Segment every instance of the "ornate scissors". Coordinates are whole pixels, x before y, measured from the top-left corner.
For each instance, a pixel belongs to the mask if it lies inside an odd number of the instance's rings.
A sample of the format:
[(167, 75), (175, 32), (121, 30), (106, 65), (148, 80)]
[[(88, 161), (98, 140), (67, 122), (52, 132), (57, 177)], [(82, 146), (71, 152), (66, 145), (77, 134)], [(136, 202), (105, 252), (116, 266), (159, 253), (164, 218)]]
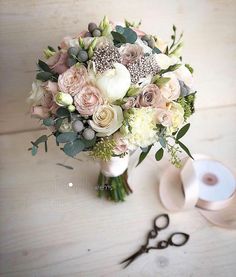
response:
[[(169, 245), (178, 247), (182, 246), (188, 242), (189, 236), (188, 234), (181, 232), (175, 232), (171, 234), (167, 240), (162, 240), (158, 242), (156, 246), (148, 246), (151, 239), (155, 239), (158, 235), (159, 231), (166, 229), (169, 225), (169, 216), (166, 214), (161, 214), (154, 219), (154, 227), (148, 234), (145, 244), (141, 246), (139, 250), (121, 262), (120, 264), (127, 262), (125, 266), (123, 267), (125, 268), (133, 262), (136, 258), (145, 253), (147, 253), (151, 250), (156, 249), (164, 249), (168, 247)], [(175, 241), (177, 236), (181, 237), (181, 241), (177, 242)], [(159, 220), (160, 221), (163, 221), (164, 219), (164, 223), (160, 224)]]

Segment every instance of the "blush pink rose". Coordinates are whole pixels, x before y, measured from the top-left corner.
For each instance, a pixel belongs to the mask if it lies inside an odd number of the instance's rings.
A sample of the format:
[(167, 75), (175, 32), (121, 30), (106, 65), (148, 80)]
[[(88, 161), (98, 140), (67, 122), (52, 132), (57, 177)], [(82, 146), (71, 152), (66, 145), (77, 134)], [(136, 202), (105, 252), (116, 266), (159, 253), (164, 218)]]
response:
[(75, 95), (74, 98), (74, 104), (77, 110), (80, 114), (84, 116), (88, 116), (93, 115), (94, 112), (98, 105), (104, 104), (103, 103), (103, 99), (101, 93), (98, 88), (95, 87), (91, 85), (85, 85), (80, 91), (80, 92)]
[(136, 32), (137, 36), (141, 37), (145, 35), (146, 33), (137, 28), (133, 27), (131, 27), (132, 30)]
[(61, 74), (67, 70), (68, 69), (67, 62), (68, 56), (67, 52), (66, 52), (61, 51), (57, 52), (46, 61), (47, 64), (51, 70), (55, 73)]
[(128, 146), (127, 142), (124, 137), (120, 132), (116, 132), (113, 136), (113, 138), (115, 142), (116, 145), (113, 151), (114, 151), (114, 154), (119, 155), (120, 155), (128, 151)]
[(70, 95), (75, 96), (82, 88), (86, 83), (87, 81), (87, 71), (85, 67), (81, 65), (81, 66), (77, 67), (79, 66), (74, 65), (66, 71), (63, 74), (59, 75), (58, 81), (58, 85), (61, 91), (65, 93), (69, 93)]
[(31, 109), (31, 116), (37, 118), (42, 119), (46, 119), (46, 118), (50, 117), (50, 112), (48, 108), (41, 106), (32, 106)]
[(123, 65), (127, 65), (128, 64), (133, 63), (139, 59), (143, 54), (143, 50), (141, 46), (135, 44), (125, 43), (127, 44), (122, 45), (119, 50), (121, 57), (121, 62)]
[(46, 91), (53, 94), (54, 96), (59, 90), (57, 82), (53, 82), (49, 80), (49, 81), (43, 83), (42, 86)]
[(160, 89), (154, 84), (151, 84), (147, 85), (143, 88), (141, 93), (138, 95), (137, 100), (136, 106), (139, 107), (148, 107), (163, 108), (166, 106), (166, 102), (164, 98), (161, 93)]
[(157, 118), (157, 122), (166, 127), (168, 127), (172, 125), (172, 114), (169, 110), (163, 109), (158, 109), (156, 110)]
[(128, 97), (126, 100), (126, 101), (122, 106), (123, 109), (126, 110), (130, 109), (131, 108), (135, 107), (136, 103), (136, 98), (134, 97)]

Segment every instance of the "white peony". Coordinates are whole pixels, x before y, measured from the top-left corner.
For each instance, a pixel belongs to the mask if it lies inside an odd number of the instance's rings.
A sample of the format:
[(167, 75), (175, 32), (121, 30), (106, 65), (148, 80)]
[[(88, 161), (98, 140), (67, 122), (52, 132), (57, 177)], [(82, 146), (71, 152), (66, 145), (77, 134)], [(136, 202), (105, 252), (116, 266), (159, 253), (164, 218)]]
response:
[(30, 93), (30, 95), (27, 100), (27, 102), (31, 105), (40, 105), (43, 97), (46, 92), (46, 91), (42, 86), (42, 82), (38, 80), (37, 80), (32, 83), (32, 89)]
[(147, 45), (139, 38), (138, 37), (135, 43), (135, 44), (140, 46), (143, 50), (143, 53), (152, 54), (152, 48), (151, 48)]
[(175, 74), (171, 72), (168, 72), (162, 75), (162, 76), (166, 78), (166, 77), (171, 79), (160, 89), (162, 95), (166, 100), (170, 102), (171, 101), (178, 99), (178, 98), (180, 95), (180, 87), (179, 82)]
[(193, 77), (191, 73), (186, 66), (182, 65), (179, 68), (173, 72), (176, 74), (176, 75), (178, 79), (179, 80), (183, 81), (187, 87), (188, 86), (190, 88), (194, 87), (193, 86)]
[(94, 120), (90, 120), (89, 123), (93, 130), (94, 130), (99, 133), (95, 134), (99, 137), (109, 136), (116, 132), (122, 125), (123, 119), (123, 113), (121, 107), (114, 105), (101, 105), (99, 106), (98, 106), (94, 113), (92, 119)]
[(130, 74), (127, 68), (123, 65), (119, 63), (114, 63), (114, 69), (110, 69), (101, 74), (97, 74), (96, 79), (96, 84), (98, 88), (99, 88), (105, 98), (111, 103), (119, 99), (122, 99), (125, 95), (129, 88), (131, 84), (131, 79)]
[(184, 122), (184, 110), (180, 104), (175, 102), (172, 102), (169, 111), (171, 112), (172, 126), (170, 126), (167, 130), (168, 133), (172, 133), (178, 130)]

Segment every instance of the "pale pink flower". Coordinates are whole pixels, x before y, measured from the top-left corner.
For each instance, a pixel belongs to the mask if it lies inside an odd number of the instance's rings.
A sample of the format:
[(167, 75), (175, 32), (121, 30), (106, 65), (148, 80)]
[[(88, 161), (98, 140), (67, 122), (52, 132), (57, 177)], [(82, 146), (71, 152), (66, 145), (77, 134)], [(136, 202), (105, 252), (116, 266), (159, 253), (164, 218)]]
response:
[(163, 107), (163, 109), (166, 105), (166, 102), (161, 93), (160, 89), (154, 84), (150, 84), (148, 85), (147, 85), (143, 88), (141, 93), (138, 95), (137, 100), (136, 106), (139, 107), (152, 107), (159, 108)]
[(122, 106), (123, 109), (126, 110), (130, 109), (131, 108), (135, 107), (136, 102), (136, 98), (134, 97), (128, 97), (126, 100), (126, 101)]
[(128, 151), (128, 144), (126, 140), (123, 135), (119, 132), (116, 132), (113, 136), (113, 138), (115, 142), (116, 145), (113, 151), (115, 155), (120, 155)]
[(61, 74), (67, 70), (68, 69), (67, 62), (68, 56), (67, 52), (66, 52), (61, 51), (57, 52), (46, 61), (47, 64), (51, 70), (55, 73)]
[(48, 92), (52, 93), (54, 96), (59, 90), (57, 82), (53, 82), (49, 80), (49, 81), (42, 83), (42, 87)]
[(41, 119), (45, 119), (49, 117), (50, 117), (50, 112), (48, 108), (41, 106), (32, 106), (31, 109), (31, 113), (32, 117), (35, 117)]
[(171, 72), (168, 72), (162, 75), (162, 76), (166, 78), (166, 77), (171, 79), (162, 87), (161, 88), (161, 93), (165, 99), (169, 102), (170, 102), (179, 98), (180, 94), (180, 87), (179, 82), (175, 74)]
[(85, 67), (81, 65), (82, 66), (78, 66), (74, 65), (58, 77), (58, 85), (60, 89), (62, 92), (72, 94), (70, 95), (75, 96), (82, 88), (86, 83), (87, 79), (87, 71)]
[(156, 111), (157, 117), (157, 122), (166, 127), (168, 127), (172, 125), (172, 114), (169, 110), (163, 109), (159, 109), (159, 107)]
[(98, 105), (103, 104), (103, 99), (101, 93), (97, 87), (90, 85), (85, 85), (80, 91), (80, 92), (75, 95), (74, 98), (74, 104), (77, 110), (80, 114), (84, 116), (88, 116), (93, 115), (94, 112)]
[(136, 32), (137, 36), (141, 37), (145, 35), (146, 33), (137, 28), (133, 27), (131, 27), (132, 30)]
[(123, 45), (122, 45), (119, 50), (121, 57), (121, 63), (124, 65), (126, 65), (134, 62), (138, 60), (143, 54), (143, 50), (141, 46), (134, 44), (127, 43)]

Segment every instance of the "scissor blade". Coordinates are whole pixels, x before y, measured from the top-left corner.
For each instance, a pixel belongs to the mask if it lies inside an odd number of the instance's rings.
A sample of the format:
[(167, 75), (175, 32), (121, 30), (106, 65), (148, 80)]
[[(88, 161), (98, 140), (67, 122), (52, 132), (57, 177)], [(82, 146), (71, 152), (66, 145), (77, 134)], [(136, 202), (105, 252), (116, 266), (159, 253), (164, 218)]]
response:
[(144, 251), (140, 250), (138, 251), (126, 259), (121, 262), (121, 264), (125, 262), (127, 262), (127, 264), (123, 267), (125, 268), (133, 262), (136, 258), (142, 254), (144, 253), (142, 252)]

